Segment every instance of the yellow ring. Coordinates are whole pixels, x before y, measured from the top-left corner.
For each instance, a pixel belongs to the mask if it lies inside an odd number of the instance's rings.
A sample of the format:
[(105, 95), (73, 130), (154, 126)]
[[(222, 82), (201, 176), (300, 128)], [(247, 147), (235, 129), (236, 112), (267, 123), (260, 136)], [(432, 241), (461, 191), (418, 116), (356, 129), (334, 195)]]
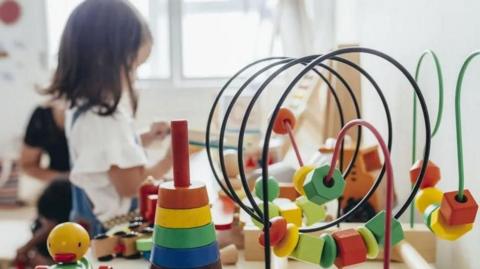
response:
[(210, 209), (210, 205), (207, 205), (202, 207), (190, 209), (168, 209), (157, 207), (156, 211), (155, 220), (155, 224), (167, 228), (191, 228), (203, 226), (208, 224), (212, 221)]
[(283, 239), (274, 248), (274, 254), (279, 257), (286, 257), (290, 255), (295, 249), (297, 245), (299, 238), (299, 229), (295, 224), (289, 223), (287, 225), (287, 232)]
[(293, 176), (293, 181), (294, 187), (297, 192), (302, 195), (305, 195), (304, 186), (303, 187), (305, 179), (308, 173), (312, 171), (316, 167), (309, 165), (305, 165), (307, 166), (303, 166), (296, 170), (296, 171)]
[(367, 228), (363, 226), (361, 226), (356, 229), (357, 231), (362, 237), (367, 248), (367, 258), (370, 259), (374, 259), (378, 256), (379, 252), (379, 246), (377, 241), (372, 232)]

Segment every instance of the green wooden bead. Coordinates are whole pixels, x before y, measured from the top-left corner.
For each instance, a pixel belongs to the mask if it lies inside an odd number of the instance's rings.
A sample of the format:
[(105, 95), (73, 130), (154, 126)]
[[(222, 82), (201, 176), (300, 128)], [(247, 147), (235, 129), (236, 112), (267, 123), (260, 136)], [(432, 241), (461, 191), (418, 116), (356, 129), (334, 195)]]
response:
[(338, 169), (335, 169), (331, 180), (329, 184), (325, 183), (324, 180), (328, 173), (330, 166), (326, 165), (315, 169), (308, 174), (304, 184), (304, 188), (305, 194), (309, 200), (319, 205), (325, 204), (327, 202), (336, 199), (342, 195), (344, 191), (345, 185), (345, 181), (341, 173)]
[[(269, 219), (273, 218), (274, 217), (280, 216), (280, 210), (278, 206), (270, 202), (269, 203)], [(263, 229), (263, 224), (254, 219), (252, 219), (254, 225), (261, 229)], [(258, 205), (261, 211), (264, 212), (263, 209), (263, 203), (259, 203)]]
[(147, 238), (142, 238), (137, 240), (136, 243), (136, 247), (138, 251), (142, 252), (147, 251), (151, 251), (153, 244), (153, 238), (151, 237)]
[(379, 246), (377, 241), (375, 237), (371, 231), (367, 228), (363, 226), (361, 226), (357, 228), (357, 232), (361, 235), (367, 248), (367, 258), (370, 259), (374, 259), (378, 256), (379, 252)]
[(332, 236), (328, 233), (324, 233), (319, 237), (324, 240), (324, 245), (323, 250), (321, 254), (320, 264), (323, 268), (327, 268), (331, 267), (334, 263), (337, 255), (337, 247), (335, 241)]
[[(270, 202), (279, 197), (280, 189), (280, 187), (277, 181), (274, 177), (270, 177), (267, 179), (268, 189), (268, 199)], [(260, 177), (256, 180), (255, 189), (255, 193), (258, 198), (263, 199), (263, 182), (262, 177)]]
[(180, 249), (202, 247), (210, 244), (216, 241), (215, 226), (211, 223), (206, 225), (198, 227), (192, 228), (167, 228), (156, 225), (154, 232), (154, 239), (153, 241), (156, 245), (167, 248), (182, 248)]
[(431, 216), (433, 212), (434, 211), (441, 206), (438, 204), (432, 204), (425, 209), (423, 217), (424, 218), (424, 222), (429, 229), (431, 230)]
[(315, 264), (320, 264), (320, 258), (322, 254), (324, 244), (324, 240), (319, 237), (313, 236), (309, 234), (300, 233), (300, 236), (296, 248), (290, 256), (291, 257), (298, 260)]
[(296, 199), (295, 203), (302, 209), (304, 217), (305, 217), (305, 224), (308, 226), (312, 225), (321, 221), (325, 220), (326, 216), (327, 216), (326, 209), (325, 205), (319, 205), (312, 202), (306, 197), (305, 196), (301, 196)]
[[(384, 246), (385, 228), (385, 223), (386, 213), (384, 210), (380, 212), (366, 223), (365, 226), (367, 228), (372, 232), (380, 246)], [(404, 239), (404, 234), (403, 229), (399, 221), (392, 217), (392, 222), (391, 245), (395, 245)]]

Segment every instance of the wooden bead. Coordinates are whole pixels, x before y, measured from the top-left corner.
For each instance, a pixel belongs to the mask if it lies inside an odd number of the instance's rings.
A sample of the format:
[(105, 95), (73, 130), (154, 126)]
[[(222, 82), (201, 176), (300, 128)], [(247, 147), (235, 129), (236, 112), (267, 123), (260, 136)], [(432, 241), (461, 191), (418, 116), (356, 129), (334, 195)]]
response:
[(162, 208), (171, 209), (189, 209), (201, 207), (208, 205), (209, 203), (207, 190), (204, 183), (198, 182), (191, 182), (191, 185), (188, 187), (175, 187), (174, 182), (167, 182), (160, 185), (158, 193), (159, 198), (158, 202), (158, 206)]
[(236, 248), (235, 244), (231, 244), (227, 246), (226, 246), (221, 249), (220, 250), (220, 259), (223, 265), (233, 265), (237, 263), (238, 262), (239, 254), (237, 247)]
[(303, 212), (303, 216), (305, 217), (305, 224), (308, 226), (312, 225), (321, 221), (324, 221), (327, 215), (325, 205), (318, 205), (308, 200), (308, 198), (304, 196), (301, 196), (295, 200), (296, 205), (301, 208)]
[(287, 223), (287, 230), (286, 234), (283, 238), (274, 248), (274, 254), (279, 257), (286, 257), (290, 255), (294, 250), (298, 242), (299, 238), (299, 230), (297, 226), (293, 224), (289, 223), (288, 225)]
[(373, 234), (370, 230), (363, 226), (361, 226), (356, 229), (357, 231), (362, 237), (367, 249), (367, 258), (370, 259), (374, 259), (378, 256), (380, 248), (379, 247), (378, 243), (375, 238)]
[(150, 252), (152, 248), (153, 244), (153, 238), (151, 237), (149, 238), (142, 238), (137, 240), (136, 243), (136, 247), (138, 251), (142, 252), (146, 252), (146, 251)]
[(306, 165), (301, 167), (296, 170), (293, 176), (293, 182), (295, 189), (299, 194), (304, 195), (305, 195), (304, 186), (304, 184), (307, 174), (311, 172), (315, 167), (310, 165)]
[(473, 228), (473, 223), (466, 224), (460, 225), (449, 226), (443, 218), (440, 212), (440, 208), (438, 208), (432, 212), (431, 216), (430, 227), (434, 234), (441, 239), (453, 241), (459, 238), (468, 232)]
[(429, 187), (421, 190), (417, 193), (415, 200), (415, 205), (418, 211), (422, 214), (423, 214), (426, 208), (432, 204), (438, 204), (442, 201), (443, 193), (440, 189), (433, 187)]
[(144, 216), (143, 216), (148, 223), (154, 223), (155, 219), (155, 215), (158, 202), (158, 194), (147, 195), (147, 208)]
[(116, 246), (117, 246), (119, 242), (119, 238), (112, 236), (108, 236), (104, 234), (100, 234), (96, 236), (95, 236), (93, 240), (91, 240), (91, 248), (93, 256), (97, 259), (101, 261), (108, 261), (114, 258), (115, 250), (114, 250)]
[(273, 125), (273, 131), (277, 134), (287, 134), (288, 132), (285, 122), (289, 122), (291, 129), (294, 129), (296, 123), (296, 119), (295, 116), (292, 111), (287, 108), (283, 107), (278, 111), (278, 113)]
[(327, 202), (336, 199), (342, 195), (345, 188), (345, 181), (340, 171), (336, 168), (334, 172), (330, 182), (326, 183), (324, 180), (328, 173), (329, 167), (330, 166), (326, 165), (315, 169), (307, 175), (304, 185), (305, 194), (309, 200), (319, 205), (325, 204)]
[(337, 246), (334, 239), (333, 238), (329, 233), (325, 233), (320, 236), (320, 238), (324, 241), (324, 245), (323, 250), (321, 254), (320, 265), (324, 268), (330, 268), (334, 263), (337, 256)]
[[(269, 230), (270, 236), (270, 246), (274, 247), (275, 246), (281, 241), (286, 234), (287, 230), (287, 222), (284, 217), (277, 216), (279, 217), (274, 217), (270, 219), (270, 221), (271, 225)], [(259, 236), (258, 241), (261, 246), (265, 246), (265, 235), (263, 231)]]
[[(268, 189), (268, 199), (270, 202), (279, 197), (280, 189), (278, 182), (277, 181), (274, 177), (270, 177), (267, 179)], [(263, 199), (263, 182), (262, 177), (260, 177), (256, 180), (255, 189), (255, 193), (258, 198)]]
[(156, 184), (154, 178), (150, 177), (148, 177), (142, 184), (139, 189), (139, 208), (140, 216), (146, 218), (147, 213), (148, 209), (148, 196), (150, 195), (154, 195), (158, 194), (158, 184)]
[(354, 229), (348, 229), (346, 230), (341, 230), (333, 233), (332, 235), (336, 243), (338, 251), (337, 257), (335, 261), (335, 265), (340, 268), (347, 266), (356, 264), (361, 263), (366, 261), (367, 252), (367, 248), (365, 244), (361, 235)]
[(163, 268), (196, 268), (205, 266), (216, 263), (220, 259), (218, 246), (217, 241), (209, 245), (197, 248), (184, 249), (180, 249), (166, 248), (155, 245), (152, 250), (151, 257), (151, 261), (153, 265), (159, 266)]
[[(421, 189), (435, 186), (441, 178), (441, 174), (440, 169), (436, 164), (429, 160), (427, 166), (425, 173), (424, 178), (421, 185)], [(423, 160), (418, 160), (418, 161), (414, 163), (414, 164), (410, 170), (410, 178), (412, 183), (415, 183), (420, 173), (422, 165), (423, 165)]]
[[(295, 188), (293, 183), (289, 182), (279, 182), (280, 190), (279, 197), (282, 198), (286, 198), (292, 201), (295, 201), (300, 195)], [(302, 187), (303, 189), (303, 184)]]
[[(380, 246), (384, 246), (385, 228), (385, 221), (386, 215), (385, 211), (381, 211), (364, 225), (367, 228), (372, 232)], [(393, 218), (392, 220), (391, 243), (392, 246), (395, 245), (404, 239), (404, 234), (403, 229), (400, 223), (397, 219)]]
[(187, 120), (172, 120), (171, 123), (171, 151), (173, 166), (173, 173), (174, 185), (177, 187), (182, 187), (186, 188), (190, 186), (191, 182), (190, 181), (189, 156), (188, 124)]
[(439, 204), (432, 204), (425, 209), (423, 217), (424, 218), (424, 222), (429, 229), (431, 230), (431, 216), (433, 212), (433, 211), (437, 210), (440, 206)]
[(324, 240), (322, 238), (318, 237), (308, 234), (300, 233), (299, 238), (297, 245), (295, 249), (290, 256), (291, 257), (298, 260), (315, 264), (320, 264), (320, 258), (322, 254), (324, 244)]
[(215, 230), (227, 230), (231, 229), (234, 221), (234, 214), (236, 210), (236, 206), (230, 198), (224, 196), (220, 196), (213, 204), (211, 210), (212, 216), (212, 220), (215, 226)]
[(278, 206), (280, 211), (280, 215), (286, 219), (287, 223), (292, 223), (299, 227), (303, 226), (302, 225), (302, 217), (303, 219), (301, 207), (299, 207), (293, 202), (287, 199), (283, 198), (284, 199), (280, 198), (274, 201), (274, 203)]
[(230, 178), (236, 178), (239, 174), (238, 159), (238, 155), (236, 150), (225, 150), (223, 154), (225, 167), (227, 175)]
[[(280, 211), (278, 207), (278, 206), (273, 203), (270, 202), (268, 207), (269, 209), (269, 217), (270, 219), (274, 217), (276, 217), (280, 215)], [(261, 229), (263, 229), (263, 224), (254, 219), (252, 219), (254, 225)], [(262, 213), (263, 211), (264, 213), (263, 204), (263, 203), (259, 203), (258, 205)]]
[(169, 209), (158, 207), (157, 208), (155, 219), (155, 224), (163, 227), (170, 228), (191, 228), (203, 226), (208, 224), (212, 221), (210, 209), (209, 205), (201, 207), (192, 209)]
[(478, 206), (475, 200), (471, 194), (469, 190), (464, 190), (464, 201), (458, 201), (456, 197), (457, 197), (457, 192), (449, 192), (445, 193), (441, 202), (440, 212), (447, 224), (451, 226), (454, 225), (461, 225), (465, 224), (474, 223), (478, 209)]
[(153, 240), (155, 244), (162, 247), (171, 248), (195, 248), (211, 244), (216, 240), (215, 228), (212, 222), (208, 224), (203, 226), (192, 228), (181, 229), (175, 228), (167, 228), (156, 225), (154, 228), (155, 229), (154, 236)]

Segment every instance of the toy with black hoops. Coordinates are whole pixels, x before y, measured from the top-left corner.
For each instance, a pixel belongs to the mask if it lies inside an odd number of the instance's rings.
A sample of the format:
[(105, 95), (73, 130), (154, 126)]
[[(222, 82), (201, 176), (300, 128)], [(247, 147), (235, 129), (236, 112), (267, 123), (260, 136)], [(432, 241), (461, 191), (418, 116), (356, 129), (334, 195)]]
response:
[[(425, 190), (425, 185), (434, 185), (437, 170), (429, 161), (431, 142), (431, 127), (426, 102), (415, 80), (405, 68), (393, 58), (381, 52), (372, 49), (355, 47), (337, 50), (324, 55), (315, 55), (299, 58), (273, 57), (257, 61), (244, 67), (228, 80), (215, 99), (207, 121), (206, 139), (207, 153), (213, 173), (223, 192), (237, 204), (262, 230), (258, 239), (258, 244), (264, 246), (265, 268), (271, 268), (271, 248), (276, 257), (288, 257), (315, 264), (327, 268), (334, 264), (340, 268), (376, 258), (383, 248), (384, 268), (389, 268), (392, 246), (396, 246), (404, 261), (415, 268), (428, 268), (428, 264), (405, 240), (404, 230), (398, 219), (408, 208), (420, 189)], [(322, 70), (333, 73), (325, 61), (336, 61), (347, 65), (360, 73), (373, 87), (380, 99), (386, 118), (388, 131), (385, 141), (373, 125), (362, 119), (357, 106), (357, 119), (345, 123), (342, 114), (340, 118), (342, 128), (339, 132), (331, 162), (327, 165), (317, 167), (304, 163), (293, 134), (296, 120), (294, 114), (284, 106), (284, 102), (297, 83), (307, 74), (316, 73), (323, 80)], [(412, 190), (407, 199), (394, 214), (392, 210), (393, 196), (393, 171), (390, 159), (390, 151), (393, 142), (392, 123), (389, 107), (380, 87), (369, 73), (361, 67), (341, 56), (350, 53), (358, 53), (376, 56), (385, 60), (401, 72), (410, 84), (420, 105), (425, 131), (424, 149), (422, 158), (412, 170)], [(255, 104), (272, 81), (283, 72), (297, 65), (305, 66), (285, 88), (274, 108), (264, 133), (262, 153), (262, 159), (268, 159), (269, 144), (273, 133), (280, 135), (288, 135), (298, 162), (298, 168), (292, 179), (295, 188), (300, 196), (296, 202), (289, 203), (278, 199), (278, 182), (268, 174), (268, 163), (261, 163), (262, 174), (256, 183), (254, 193), (249, 190), (243, 163), (243, 141), (248, 120)], [(229, 105), (230, 110), (247, 87), (252, 88), (251, 81), (269, 72), (256, 87), (250, 103), (245, 110), (241, 126), (238, 133), (238, 152), (239, 176), (246, 198), (242, 200), (236, 193), (229, 181), (225, 166), (223, 141), (225, 136), (225, 129), (230, 116), (227, 110), (221, 123), (218, 148), (220, 164), (220, 172), (214, 164), (209, 144), (212, 130), (212, 120), (219, 100), (231, 83), (249, 69), (257, 70), (238, 88)], [(384, 164), (382, 169), (370, 190), (356, 206), (336, 219), (327, 223), (316, 221), (308, 221), (308, 215), (323, 210), (322, 206), (329, 201), (335, 200), (343, 194), (345, 186), (345, 178), (351, 171), (359, 150), (361, 135), (360, 127), (366, 128), (373, 133), (383, 153)], [(430, 211), (431, 228), (435, 235), (441, 238), (446, 229), (438, 228), (437, 219), (443, 218), (450, 226), (459, 221), (460, 225), (471, 225), (463, 222), (472, 222), (477, 210), (469, 193), (466, 191), (461, 193), (465, 198), (461, 201), (446, 195), (440, 206)], [(329, 229), (344, 221), (366, 202), (377, 189), (385, 174), (387, 182), (386, 197), (386, 210), (380, 212), (364, 224), (350, 229)], [(354, 127), (358, 128), (358, 138), (351, 161), (343, 171), (336, 168), (337, 161), (342, 159), (343, 140), (347, 131)], [(342, 103), (336, 102), (338, 112), (342, 113)], [(333, 74), (342, 81), (346, 81), (338, 74)], [(322, 231), (320, 236), (311, 233)], [(307, 211), (303, 206), (309, 204)], [(463, 207), (458, 204), (464, 201)], [(336, 91), (330, 87), (329, 91)]]

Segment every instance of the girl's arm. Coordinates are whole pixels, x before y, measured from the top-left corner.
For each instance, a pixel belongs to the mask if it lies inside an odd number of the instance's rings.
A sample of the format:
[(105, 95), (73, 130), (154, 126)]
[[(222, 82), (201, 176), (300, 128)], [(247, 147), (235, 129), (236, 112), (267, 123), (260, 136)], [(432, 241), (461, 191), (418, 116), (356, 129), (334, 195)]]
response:
[(54, 179), (67, 175), (67, 174), (49, 169), (41, 167), (40, 162), (41, 164), (42, 151), (40, 148), (32, 147), (24, 144), (21, 151), (20, 164), (23, 171), (30, 176), (34, 177), (43, 181), (48, 182), (52, 181)]
[(117, 166), (112, 166), (109, 171), (109, 176), (112, 183), (116, 189), (119, 194), (123, 197), (133, 197), (137, 195), (138, 189), (143, 182), (148, 176), (152, 176), (155, 178), (160, 178), (164, 176), (170, 169), (172, 165), (171, 152), (169, 148), (167, 155), (160, 161), (154, 165), (148, 168), (141, 166), (130, 168), (123, 169)]
[(162, 141), (170, 132), (170, 128), (168, 123), (163, 121), (159, 121), (161, 122), (155, 122), (151, 124), (149, 131), (146, 132), (140, 135), (141, 140), (144, 147), (148, 147), (153, 141), (157, 140)]
[(56, 222), (42, 217), (41, 220), (41, 227), (34, 233), (32, 238), (23, 246), (17, 250), (17, 254), (15, 260), (17, 261), (26, 262), (28, 258), (28, 252), (32, 249), (38, 244), (46, 241), (48, 236), (50, 232), (58, 223)]

